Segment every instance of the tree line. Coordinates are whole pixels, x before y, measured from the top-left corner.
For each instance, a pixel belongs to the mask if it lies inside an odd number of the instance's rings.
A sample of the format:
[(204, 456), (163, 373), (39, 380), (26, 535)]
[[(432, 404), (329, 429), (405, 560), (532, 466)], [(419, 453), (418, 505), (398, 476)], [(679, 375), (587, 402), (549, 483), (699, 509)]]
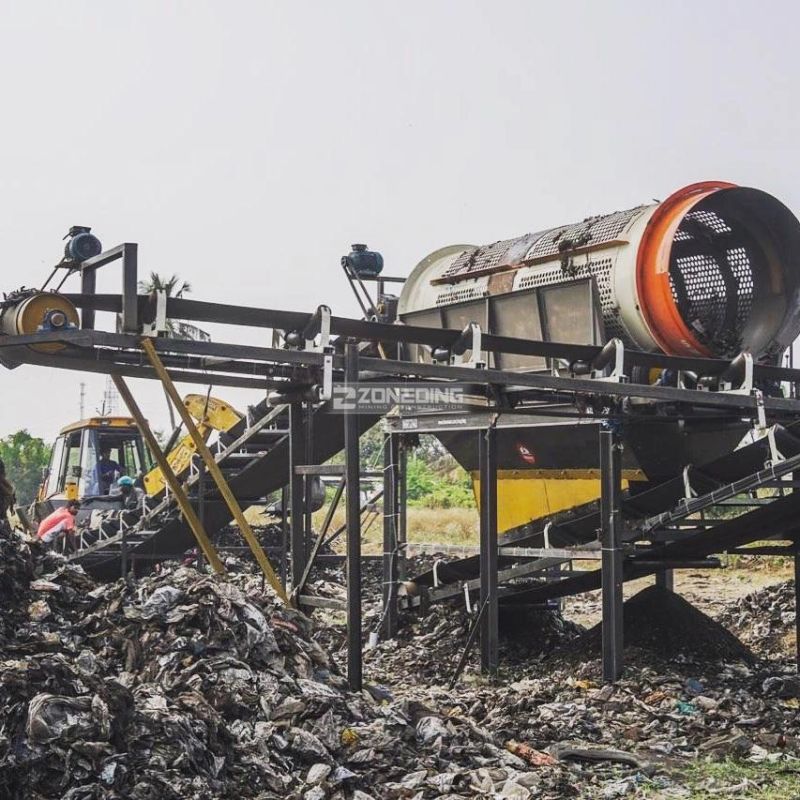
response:
[(0, 457), (5, 465), (7, 477), (15, 489), (18, 504), (24, 506), (30, 504), (35, 498), (44, 470), (49, 464), (51, 447), (43, 440), (30, 434), (27, 429), (23, 429), (0, 439)]

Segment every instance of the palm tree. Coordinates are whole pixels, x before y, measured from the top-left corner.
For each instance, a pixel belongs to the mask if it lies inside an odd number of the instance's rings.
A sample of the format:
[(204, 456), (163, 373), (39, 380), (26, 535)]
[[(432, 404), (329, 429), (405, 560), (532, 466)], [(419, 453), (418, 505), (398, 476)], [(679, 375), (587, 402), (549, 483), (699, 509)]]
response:
[(155, 272), (151, 272), (148, 280), (143, 280), (139, 282), (139, 290), (141, 293), (148, 294), (154, 291), (165, 291), (168, 296), (179, 298), (186, 294), (191, 293), (192, 289), (191, 285), (185, 281), (182, 282), (178, 275), (174, 274), (166, 278)]
[[(149, 278), (139, 282), (139, 292), (143, 294), (150, 294), (157, 291), (163, 291), (168, 297), (181, 298), (192, 290), (189, 282), (181, 280), (177, 274), (166, 277), (151, 271)], [(198, 327), (185, 322), (167, 318), (166, 324), (168, 336), (175, 338), (198, 341), (210, 341), (210, 334)], [(167, 402), (171, 425), (174, 431), (176, 424), (173, 407), (167, 394)]]

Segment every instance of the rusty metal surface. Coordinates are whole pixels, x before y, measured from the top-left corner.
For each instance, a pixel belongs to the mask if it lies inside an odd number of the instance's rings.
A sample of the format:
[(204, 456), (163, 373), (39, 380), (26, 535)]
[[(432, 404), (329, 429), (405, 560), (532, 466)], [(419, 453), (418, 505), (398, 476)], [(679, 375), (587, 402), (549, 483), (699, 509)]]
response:
[(617, 240), (633, 220), (646, 206), (638, 206), (631, 209), (590, 217), (578, 222), (482, 246), (465, 251), (441, 276), (440, 281), (456, 281), (519, 266), (560, 255), (568, 257), (572, 253), (585, 251)]

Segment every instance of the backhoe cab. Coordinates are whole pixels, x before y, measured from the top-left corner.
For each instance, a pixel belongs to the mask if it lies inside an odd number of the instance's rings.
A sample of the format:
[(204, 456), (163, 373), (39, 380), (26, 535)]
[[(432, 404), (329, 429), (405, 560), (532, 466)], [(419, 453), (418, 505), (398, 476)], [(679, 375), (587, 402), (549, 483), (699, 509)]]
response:
[(127, 474), (141, 487), (144, 475), (152, 469), (152, 458), (132, 418), (113, 416), (99, 416), (71, 424), (62, 429), (53, 446), (50, 463), (45, 473), (37, 495), (36, 512), (39, 517), (71, 499), (80, 499), (83, 507), (93, 509), (114, 508), (117, 502), (112, 492), (119, 477)]
[[(164, 492), (166, 483), (160, 468), (156, 466), (133, 418), (116, 416), (98, 416), (71, 424), (62, 429), (53, 447), (50, 463), (39, 489), (33, 515), (39, 520), (72, 498), (81, 500), (79, 519), (86, 520), (94, 510), (118, 509), (122, 498), (115, 490), (117, 480), (124, 475), (132, 478), (148, 497), (157, 498)], [(188, 394), (182, 401), (196, 421), (198, 430), (206, 440), (214, 429), (221, 432), (230, 431), (242, 422), (243, 416), (224, 401), (206, 395)], [(188, 433), (179, 439), (177, 430), (168, 446), (167, 459), (176, 475), (180, 476), (188, 471), (197, 449)]]

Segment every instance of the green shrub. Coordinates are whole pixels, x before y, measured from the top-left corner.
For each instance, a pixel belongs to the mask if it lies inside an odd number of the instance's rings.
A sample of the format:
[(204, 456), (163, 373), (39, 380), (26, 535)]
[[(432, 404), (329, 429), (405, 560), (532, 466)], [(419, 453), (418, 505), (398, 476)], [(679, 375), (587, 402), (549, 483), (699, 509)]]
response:
[(409, 505), (433, 508), (475, 508), (474, 497), (469, 477), (463, 469), (457, 467), (448, 473), (440, 474), (434, 471), (429, 464), (421, 459), (412, 457), (408, 459), (407, 472), (407, 494)]

